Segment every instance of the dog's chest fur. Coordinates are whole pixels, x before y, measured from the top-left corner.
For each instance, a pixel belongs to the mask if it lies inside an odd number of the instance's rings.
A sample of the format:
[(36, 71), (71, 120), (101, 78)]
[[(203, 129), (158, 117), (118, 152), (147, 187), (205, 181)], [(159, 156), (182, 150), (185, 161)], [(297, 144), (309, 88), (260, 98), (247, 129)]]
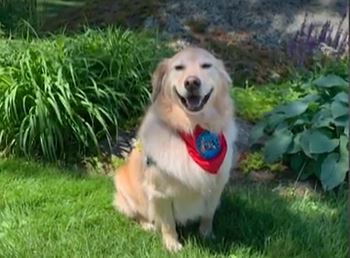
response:
[(158, 120), (159, 119), (151, 112), (147, 114), (141, 127), (138, 136), (141, 142), (143, 155), (151, 157), (154, 161), (156, 165), (156, 169), (145, 169), (145, 177), (149, 179), (144, 181), (144, 185), (148, 194), (162, 195), (165, 198), (173, 198), (179, 210), (185, 210), (189, 213), (187, 217), (194, 217), (206, 207), (203, 207), (206, 198), (216, 191), (221, 191), (228, 179), (234, 155), (233, 144), (236, 134), (236, 130), (233, 121), (229, 121), (223, 131), (227, 142), (227, 151), (226, 156), (217, 174), (213, 175), (205, 171), (196, 164), (188, 154), (185, 144), (175, 131), (170, 129)]

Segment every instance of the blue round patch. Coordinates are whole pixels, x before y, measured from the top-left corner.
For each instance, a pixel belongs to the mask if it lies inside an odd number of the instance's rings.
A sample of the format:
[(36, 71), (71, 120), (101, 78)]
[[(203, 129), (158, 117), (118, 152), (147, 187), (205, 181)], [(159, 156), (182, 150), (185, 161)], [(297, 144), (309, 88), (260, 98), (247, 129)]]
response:
[(196, 149), (202, 158), (206, 159), (206, 160), (214, 158), (218, 155), (221, 149), (221, 148), (218, 135), (205, 130), (199, 134), (196, 140)]

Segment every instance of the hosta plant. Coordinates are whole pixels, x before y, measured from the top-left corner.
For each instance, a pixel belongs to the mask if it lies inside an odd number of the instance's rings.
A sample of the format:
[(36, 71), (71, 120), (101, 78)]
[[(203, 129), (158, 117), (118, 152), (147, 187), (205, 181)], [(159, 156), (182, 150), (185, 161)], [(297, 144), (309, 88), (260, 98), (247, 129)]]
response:
[(311, 176), (315, 176), (321, 181), (322, 185), (325, 190), (330, 190), (341, 184), (344, 180), (348, 171), (348, 137), (349, 133), (348, 108), (348, 82), (336, 75), (330, 74), (331, 75), (322, 76), (306, 85), (308, 94), (293, 102), (279, 106), (267, 114), (263, 120), (257, 124), (252, 133), (252, 143), (255, 145), (265, 139), (263, 150), (264, 156), (267, 162), (274, 162), (282, 160), (294, 171), (298, 174), (298, 178), (305, 179)]

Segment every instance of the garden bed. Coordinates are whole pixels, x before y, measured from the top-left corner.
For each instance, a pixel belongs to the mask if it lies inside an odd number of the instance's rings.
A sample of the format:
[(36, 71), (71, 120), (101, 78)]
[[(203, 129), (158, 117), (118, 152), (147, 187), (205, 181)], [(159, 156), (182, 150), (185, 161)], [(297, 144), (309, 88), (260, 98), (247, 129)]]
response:
[[(44, 20), (42, 29), (52, 31), (64, 28), (68, 31), (80, 30), (85, 25), (101, 27), (111, 25), (119, 25), (129, 28), (158, 30), (161, 36), (170, 41), (182, 41), (181, 46), (192, 43), (211, 49), (224, 60), (235, 80), (235, 84), (241, 86), (247, 81), (260, 84), (273, 80), (277, 81), (289, 74), (290, 63), (286, 53), (285, 47), (302, 25), (307, 14), (307, 22), (313, 24), (314, 28), (320, 30), (325, 22), (329, 21), (336, 27), (343, 17), (348, 21), (347, 4), (343, 0), (327, 1), (310, 0), (306, 1), (284, 1), (274, 0), (252, 1), (229, 1), (221, 0), (215, 1), (183, 0), (179, 1), (167, 0), (157, 1), (151, 0), (143, 1), (106, 0), (102, 1), (83, 1), (75, 8), (71, 6), (59, 10), (55, 15)], [(346, 21), (342, 26), (345, 31), (348, 29)], [(55, 4), (47, 4), (46, 9), (50, 9)]]
[[(202, 1), (196, 0), (132, 1), (52, 1), (40, 0), (41, 12), (47, 19), (37, 32), (26, 27), (10, 37), (0, 37), (0, 190), (0, 257), (35, 256), (119, 257), (168, 257), (159, 235), (145, 232), (112, 208), (113, 185), (109, 177), (123, 162), (149, 100), (150, 76), (157, 62), (173, 52), (164, 43), (177, 49), (191, 42), (210, 49), (223, 59), (235, 80), (231, 95), (235, 102), (239, 135), (236, 147), (240, 153), (239, 162), (233, 171), (215, 220), (216, 240), (204, 241), (198, 238), (195, 227), (179, 228), (181, 239), (185, 244), (184, 250), (174, 257), (297, 257), (343, 258), (349, 250), (346, 239), (348, 224), (346, 213), (346, 195), (349, 190), (343, 182), (348, 140), (347, 114), (348, 102), (343, 92), (348, 79), (348, 59), (324, 55), (311, 55), (312, 63), (303, 70), (294, 70), (280, 39), (290, 39), (291, 34), (281, 35), (287, 25), (298, 29), (304, 15), (298, 11), (310, 10), (318, 18), (340, 20), (344, 7), (341, 1), (286, 1), (271, 0), (253, 1)], [(139, 33), (112, 28), (98, 29), (115, 23), (132, 28), (159, 28), (160, 34)], [(321, 182), (332, 182), (324, 188), (337, 190), (328, 192), (322, 190), (314, 161), (329, 166)], [(304, 175), (289, 165), (290, 155), (298, 155), (309, 169)], [(322, 134), (323, 144), (317, 141), (298, 141), (298, 135), (310, 133), (310, 128)], [(315, 79), (324, 89), (316, 91), (321, 101), (300, 103), (299, 98), (315, 92)], [(261, 121), (263, 125), (257, 145), (264, 148), (251, 148), (251, 136)], [(314, 120), (325, 110), (325, 129), (314, 128)], [(276, 146), (275, 131), (281, 136), (283, 146)], [(312, 36), (302, 43), (315, 43)], [(87, 22), (96, 29), (82, 28)], [(0, 11), (0, 19), (8, 13)], [(290, 142), (295, 147), (290, 154)], [(51, 32), (61, 31), (54, 35), (45, 34)], [(18, 159), (25, 156), (31, 161)], [(272, 157), (272, 164), (265, 162)], [(67, 34), (60, 32), (66, 27)]]
[[(330, 23), (317, 23), (323, 19), (339, 22), (346, 14), (342, 2), (297, 1), (292, 5), (287, 1), (282, 3), (273, 0), (257, 2), (227, 1), (171, 1), (107, 1), (84, 1), (60, 3), (39, 0), (41, 23), (36, 25), (40, 36), (47, 36), (44, 31), (57, 32), (65, 28), (67, 33), (36, 40), (12, 41), (2, 40), (0, 60), (3, 68), (0, 72), (2, 96), (0, 108), (6, 115), (0, 123), (0, 142), (8, 152), (52, 160), (69, 157), (73, 152), (85, 160), (88, 150), (99, 151), (97, 147), (103, 140), (113, 141), (114, 153), (128, 152), (132, 134), (122, 132), (115, 138), (116, 129), (135, 129), (149, 100), (149, 76), (157, 61), (173, 52), (158, 44), (149, 36), (116, 30), (94, 30), (83, 28), (86, 24), (93, 27), (105, 27), (111, 24), (138, 29), (158, 29), (161, 40), (176, 49), (191, 43), (207, 48), (224, 60), (237, 88), (232, 89), (232, 96), (235, 101), (240, 135), (237, 146), (245, 159), (250, 148), (248, 139), (252, 125), (263, 118), (265, 113), (272, 111), (276, 106), (296, 100), (304, 94), (300, 87), (319, 76), (334, 73), (345, 79), (347, 75), (346, 60), (332, 67), (328, 61), (329, 57), (319, 50), (319, 44), (329, 43), (329, 51), (340, 47), (343, 52), (345, 38), (341, 26), (335, 30)], [(66, 89), (73, 97), (61, 95), (62, 89)], [(306, 65), (306, 69), (300, 73), (296, 65)], [(305, 11), (309, 12), (308, 20), (304, 20)], [(49, 117), (47, 121), (42, 119), (43, 115)], [(297, 30), (298, 36), (293, 39), (293, 35)], [(315, 28), (322, 28), (318, 34)], [(40, 101), (33, 102), (34, 96)], [(68, 150), (68, 142), (73, 146)], [(260, 18), (252, 20), (253, 15)], [(34, 34), (30, 29), (28, 35)], [(23, 86), (19, 92), (18, 85)]]

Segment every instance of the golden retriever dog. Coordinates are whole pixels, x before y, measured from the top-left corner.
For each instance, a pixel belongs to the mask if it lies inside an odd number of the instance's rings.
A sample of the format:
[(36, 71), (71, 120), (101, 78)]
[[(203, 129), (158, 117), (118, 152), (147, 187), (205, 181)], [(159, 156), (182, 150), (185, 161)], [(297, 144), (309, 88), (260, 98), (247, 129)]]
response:
[(233, 105), (229, 92), (231, 80), (224, 67), (223, 63), (205, 50), (200, 48), (190, 47), (181, 51), (172, 57), (164, 60), (159, 64), (152, 76), (152, 103), (145, 116), (138, 132), (136, 143), (125, 164), (118, 169), (114, 177), (114, 181), (116, 190), (113, 205), (123, 214), (138, 221), (144, 229), (160, 229), (165, 247), (170, 251), (179, 251), (182, 247), (176, 231), (176, 224), (185, 224), (189, 221), (200, 220), (199, 233), (204, 237), (212, 237), (213, 218), (218, 205), (236, 155), (234, 145), (237, 131), (233, 118)]

